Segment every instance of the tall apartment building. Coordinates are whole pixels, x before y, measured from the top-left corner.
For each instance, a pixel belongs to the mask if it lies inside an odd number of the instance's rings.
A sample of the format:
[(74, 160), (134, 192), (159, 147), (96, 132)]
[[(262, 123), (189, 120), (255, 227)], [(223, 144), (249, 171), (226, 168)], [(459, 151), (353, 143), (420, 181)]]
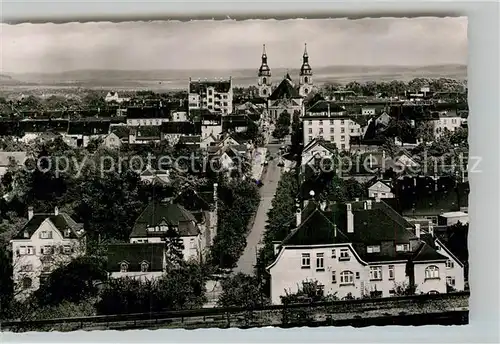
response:
[(230, 114), (233, 110), (233, 103), (232, 80), (230, 76), (229, 79), (209, 80), (192, 80), (190, 77), (189, 84), (188, 98), (189, 104), (189, 111), (196, 109), (207, 109), (212, 112), (216, 112), (224, 114)]
[(359, 136), (361, 132), (361, 128), (359, 124), (355, 122), (347, 116), (345, 109), (332, 102), (326, 101), (318, 101), (313, 106), (306, 110), (305, 116), (303, 116), (303, 137), (304, 147), (314, 140), (319, 138), (335, 144), (339, 150), (349, 150), (350, 136)]

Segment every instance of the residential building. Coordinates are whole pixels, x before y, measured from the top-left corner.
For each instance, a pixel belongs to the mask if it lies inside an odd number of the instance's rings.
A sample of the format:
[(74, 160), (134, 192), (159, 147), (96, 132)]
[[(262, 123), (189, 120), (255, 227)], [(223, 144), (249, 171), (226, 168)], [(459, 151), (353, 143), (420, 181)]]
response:
[(33, 291), (37, 290), (51, 272), (62, 264), (67, 264), (73, 259), (85, 253), (85, 245), (83, 224), (76, 223), (68, 214), (59, 211), (56, 206), (53, 213), (34, 213), (33, 207), (28, 208), (28, 221), (14, 237), (11, 241), (13, 256), (13, 276), (16, 298), (22, 299), (30, 295)]
[(95, 118), (85, 118), (87, 119), (75, 120), (71, 120), (69, 123), (69, 127), (66, 134), (63, 134), (63, 138), (67, 144), (73, 147), (86, 147), (90, 141), (94, 139), (105, 138), (109, 133), (111, 122), (107, 120), (103, 119)]
[(468, 224), (469, 222), (469, 217), (467, 213), (460, 211), (454, 211), (452, 212), (447, 212), (443, 213), (438, 216), (438, 225), (451, 226), (457, 224), (455, 223)]
[(337, 147), (329, 141), (326, 141), (322, 138), (313, 138), (303, 149), (301, 156), (301, 166), (315, 164), (317, 160), (322, 160), (326, 163), (324, 160), (328, 159), (332, 159), (338, 152)]
[[(130, 236), (130, 243), (142, 244), (145, 243), (161, 243), (166, 241), (166, 235), (168, 230), (174, 230), (178, 235), (178, 239), (182, 244), (183, 248), (182, 252), (185, 260), (195, 259), (200, 260), (207, 252), (206, 250), (211, 246), (216, 235), (217, 227), (217, 202), (214, 200), (214, 206), (207, 208), (196, 209), (192, 211), (188, 210), (175, 199), (171, 199), (160, 202), (156, 201), (151, 202), (140, 215), (135, 223)], [(214, 184), (214, 199), (217, 199), (217, 186)]]
[(368, 187), (368, 197), (371, 198), (378, 198), (383, 199), (390, 198), (394, 198), (395, 196), (392, 189), (392, 182), (389, 180), (376, 180), (372, 185)]
[(121, 103), (126, 102), (130, 100), (130, 98), (120, 97), (118, 93), (119, 92), (108, 92), (105, 98), (105, 102), (115, 102), (120, 104)]
[(434, 133), (436, 137), (441, 136), (445, 131), (454, 132), (457, 128), (461, 127), (464, 120), (461, 116), (456, 110), (450, 110), (444, 111), (439, 112), (439, 119), (432, 120), (434, 127)]
[(281, 303), (280, 297), (288, 293), (295, 293), (303, 282), (317, 281), (324, 295), (331, 294), (340, 298), (353, 297), (385, 297), (394, 296), (398, 287), (416, 286), (416, 293), (446, 293), (446, 263), (448, 259), (420, 238), (421, 233), (385, 203), (379, 200), (375, 201), (354, 202), (343, 204), (329, 204), (312, 200), (303, 207), (298, 206), (295, 227), (281, 243), (275, 245), (276, 260), (267, 268), (271, 276), (271, 300), (273, 304)]
[(125, 277), (142, 280), (150, 280), (161, 277), (164, 273), (166, 269), (167, 263), (165, 248), (165, 243), (144, 243), (140, 244), (134, 243), (108, 244), (107, 249), (107, 270), (111, 278), (121, 278)]
[(189, 79), (188, 101), (189, 101), (188, 107), (189, 113), (194, 109), (206, 109), (224, 114), (229, 114), (233, 112), (233, 101), (232, 80), (230, 76), (229, 79), (211, 80), (195, 80)]
[(128, 107), (126, 112), (127, 124), (129, 126), (160, 126), (163, 122), (167, 122), (173, 120), (172, 108), (169, 106), (165, 106), (160, 103), (159, 107)]
[(363, 107), (361, 110), (361, 114), (365, 116), (374, 116), (376, 112), (375, 108), (371, 107)]
[(176, 144), (181, 136), (192, 135), (198, 136), (202, 134), (202, 122), (195, 122), (188, 121), (184, 122), (163, 122), (160, 128), (161, 134), (161, 140), (165, 140), (169, 142), (169, 144), (174, 145)]
[(326, 101), (318, 101), (313, 106), (308, 109), (303, 117), (303, 124), (304, 146), (306, 146), (315, 138), (321, 138), (326, 141), (334, 143), (339, 150), (350, 150), (350, 136), (359, 136), (361, 129), (360, 125), (347, 116), (345, 109), (332, 102)]
[(116, 133), (112, 132), (111, 133), (105, 136), (102, 145), (105, 147), (111, 149), (119, 149), (123, 144), (122, 140), (121, 139)]

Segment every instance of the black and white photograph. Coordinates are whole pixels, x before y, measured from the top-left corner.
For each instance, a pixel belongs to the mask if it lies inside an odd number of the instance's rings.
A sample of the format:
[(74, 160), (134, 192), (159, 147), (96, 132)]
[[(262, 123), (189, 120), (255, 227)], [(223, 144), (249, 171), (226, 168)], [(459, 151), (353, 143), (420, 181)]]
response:
[(357, 327), (396, 325), (464, 325), (469, 323), (469, 175), (476, 172), (481, 158), (469, 156), (467, 61), (467, 17), (359, 18), (355, 19), (282, 19), (41, 23), (1, 23), (0, 96), (0, 328), (2, 332), (82, 331), (231, 328), (350, 326)]

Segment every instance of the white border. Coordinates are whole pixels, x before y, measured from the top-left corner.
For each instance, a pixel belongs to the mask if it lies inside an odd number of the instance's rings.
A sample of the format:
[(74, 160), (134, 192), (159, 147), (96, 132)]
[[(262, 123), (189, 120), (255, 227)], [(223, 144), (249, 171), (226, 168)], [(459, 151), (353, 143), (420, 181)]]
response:
[[(470, 213), (471, 233), (469, 240), (471, 275), (470, 325), (457, 327), (428, 326), (424, 327), (373, 327), (360, 329), (346, 328), (318, 328), (227, 330), (182, 330), (134, 331), (118, 332), (114, 331), (96, 332), (0, 334), (0, 342), (74, 342), (120, 342), (124, 343), (183, 342), (211, 343), (216, 342), (345, 342), (430, 343), (436, 342), (473, 343), (500, 342), (498, 327), (499, 297), (499, 213), (499, 101), (500, 97), (499, 78), (499, 3), (492, 1), (484, 2), (416, 2), (404, 1), (379, 3), (374, 1), (326, 2), (308, 2), (304, 0), (300, 3), (280, 1), (252, 2), (236, 1), (161, 2), (74, 1), (3, 1), (1, 5), (2, 22), (27, 21), (77, 21), (81, 19), (89, 21), (106, 20), (118, 21), (128, 19), (160, 19), (221, 18), (228, 17), (241, 19), (259, 16), (268, 18), (313, 17), (332, 17), (429, 16), (433, 15), (448, 16), (468, 15), (469, 47), (468, 77), (470, 116), (470, 156), (482, 156), (481, 167), (482, 173), (471, 173)], [(162, 16), (157, 13), (171, 14)]]

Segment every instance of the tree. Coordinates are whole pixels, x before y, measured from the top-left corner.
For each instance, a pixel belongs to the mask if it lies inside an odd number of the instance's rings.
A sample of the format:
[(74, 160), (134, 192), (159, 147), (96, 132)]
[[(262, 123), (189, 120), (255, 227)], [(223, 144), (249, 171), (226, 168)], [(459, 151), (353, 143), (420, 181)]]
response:
[(12, 267), (12, 259), (4, 244), (0, 245), (0, 319), (6, 318), (9, 314), (11, 304), (13, 296), (13, 285), (12, 274), (13, 276)]
[(166, 250), (167, 264), (171, 267), (178, 267), (183, 263), (184, 259), (183, 253), (184, 245), (182, 241), (176, 228), (169, 226), (169, 227), (165, 234), (165, 244)]
[(107, 273), (105, 269), (105, 262), (98, 258), (86, 256), (82, 256), (75, 259), (68, 264), (60, 267), (55, 270), (50, 274), (48, 280), (33, 294), (39, 305), (56, 305), (65, 301), (70, 302), (77, 303), (89, 298), (97, 296), (98, 290), (95, 283), (97, 281), (103, 282), (107, 280)]
[(419, 121), (417, 126), (416, 129), (416, 134), (419, 139), (423, 140), (423, 142), (432, 142), (434, 139), (434, 125), (429, 121)]
[(247, 275), (240, 273), (231, 276), (221, 282), (222, 292), (218, 301), (218, 307), (244, 307), (249, 309), (253, 309), (268, 304), (269, 300), (264, 296), (261, 283), (255, 276)]

